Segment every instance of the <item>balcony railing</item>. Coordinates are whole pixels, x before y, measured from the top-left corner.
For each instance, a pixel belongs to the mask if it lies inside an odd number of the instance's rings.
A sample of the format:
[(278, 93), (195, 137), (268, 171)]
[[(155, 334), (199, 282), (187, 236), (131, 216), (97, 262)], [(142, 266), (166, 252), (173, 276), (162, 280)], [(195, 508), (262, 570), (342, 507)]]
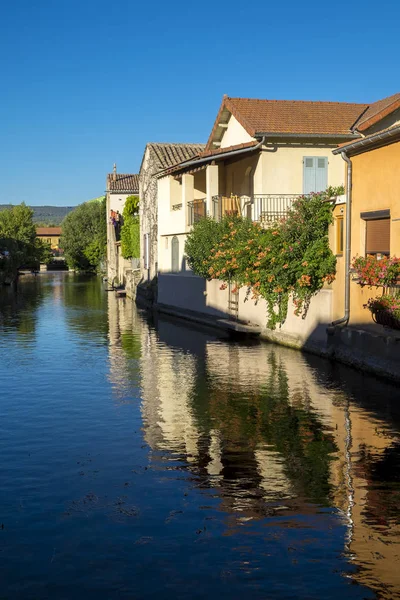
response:
[(218, 195), (212, 197), (212, 216), (214, 220), (219, 221), (225, 216), (242, 215), (242, 207), (241, 198), (238, 196), (228, 196)]
[(266, 195), (254, 195), (253, 200), (253, 205), (252, 216), (253, 220), (263, 223), (274, 222), (284, 217), (290, 209), (293, 203), (301, 194), (296, 195), (276, 194), (270, 194)]
[(200, 199), (188, 202), (188, 225), (190, 226), (206, 216), (206, 199)]
[(220, 195), (212, 197), (212, 215), (215, 220), (219, 221), (225, 216), (240, 215), (262, 223), (274, 222), (284, 217), (294, 202), (300, 195), (272, 194), (254, 195), (253, 197), (245, 196), (226, 196)]

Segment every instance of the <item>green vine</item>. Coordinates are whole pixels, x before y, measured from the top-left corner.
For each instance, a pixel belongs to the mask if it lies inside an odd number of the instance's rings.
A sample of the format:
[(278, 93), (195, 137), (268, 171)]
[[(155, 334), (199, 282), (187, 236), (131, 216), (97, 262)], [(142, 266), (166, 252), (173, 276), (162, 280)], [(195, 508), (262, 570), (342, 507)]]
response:
[(325, 192), (301, 197), (296, 200), (285, 218), (266, 227), (241, 217), (225, 217), (219, 224), (207, 218), (195, 224), (187, 239), (185, 250), (189, 266), (197, 274), (210, 280), (215, 279), (221, 280), (221, 289), (226, 289), (228, 282), (236, 282), (238, 287), (247, 287), (246, 299), (250, 298), (256, 302), (261, 298), (266, 299), (268, 314), (268, 327), (272, 329), (286, 320), (290, 296), (295, 307), (295, 315), (305, 317), (312, 297), (327, 283), (334, 281), (336, 268), (336, 259), (329, 247), (328, 230), (332, 220), (332, 205), (329, 200), (343, 193), (343, 188), (330, 188)]

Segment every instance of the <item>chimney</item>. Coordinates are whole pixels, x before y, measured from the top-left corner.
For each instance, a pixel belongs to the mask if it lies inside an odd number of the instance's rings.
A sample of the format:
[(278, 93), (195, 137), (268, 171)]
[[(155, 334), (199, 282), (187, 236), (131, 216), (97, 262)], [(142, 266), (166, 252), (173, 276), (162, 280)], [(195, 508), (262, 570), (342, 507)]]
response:
[(114, 163), (113, 168), (113, 173), (112, 178), (114, 182), (117, 180), (117, 170), (116, 163)]

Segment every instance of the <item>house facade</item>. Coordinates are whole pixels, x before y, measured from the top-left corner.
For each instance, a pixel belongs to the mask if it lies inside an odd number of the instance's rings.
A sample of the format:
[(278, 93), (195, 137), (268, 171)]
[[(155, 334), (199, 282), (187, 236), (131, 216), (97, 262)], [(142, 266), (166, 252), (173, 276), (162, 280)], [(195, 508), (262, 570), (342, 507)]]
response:
[(158, 196), (157, 173), (198, 156), (204, 149), (204, 144), (162, 143), (148, 143), (145, 149), (139, 173), (139, 188), (140, 204), (139, 208), (140, 228), (140, 263), (141, 277), (144, 282), (152, 281), (156, 277), (158, 270), (158, 229), (160, 224)]
[[(228, 316), (255, 323), (265, 332), (267, 310), (263, 300), (256, 305), (243, 301), (247, 290), (243, 289), (233, 298), (229, 289), (221, 291), (219, 281), (207, 282), (195, 276), (185, 265), (184, 248), (187, 234), (196, 220), (207, 215), (218, 220), (225, 214), (241, 214), (261, 223), (271, 222), (283, 216), (296, 198), (300, 195), (324, 190), (329, 186), (336, 187), (345, 184), (345, 165), (341, 156), (332, 154), (332, 150), (345, 142), (351, 142), (360, 138), (360, 133), (353, 131), (353, 125), (370, 105), (324, 102), (274, 101), (224, 97), (205, 149), (199, 157), (166, 170), (158, 176), (158, 206), (159, 220), (158, 243), (158, 267), (159, 271), (158, 302), (165, 307), (171, 306), (181, 310), (190, 310), (213, 316)], [(287, 320), (279, 332), (289, 344), (300, 345), (318, 343), (326, 340), (326, 325), (332, 321), (334, 314), (332, 288), (328, 286), (319, 293), (318, 300), (312, 302), (306, 320), (298, 319), (289, 308)], [(345, 198), (338, 198), (339, 212)]]
[(115, 163), (113, 173), (107, 175), (106, 184), (107, 246), (107, 276), (110, 283), (120, 284), (124, 284), (125, 271), (132, 268), (132, 261), (122, 258), (121, 245), (119, 237), (121, 220), (118, 214), (122, 216), (126, 200), (131, 195), (139, 195), (139, 176), (136, 174), (122, 174), (118, 173)]
[[(400, 94), (396, 94), (371, 105), (355, 125), (355, 130), (362, 134), (363, 138), (342, 145), (333, 151), (334, 155), (343, 157), (351, 186), (350, 207), (350, 226), (349, 263), (356, 256), (400, 256), (400, 173), (398, 167), (400, 163)], [(337, 265), (337, 279), (333, 286), (334, 292), (334, 318), (339, 319), (348, 311), (348, 322), (355, 326), (373, 325), (371, 313), (364, 307), (369, 298), (382, 295), (382, 288), (361, 287), (349, 273), (349, 282), (348, 307), (344, 291), (346, 275), (346, 258), (345, 253), (347, 205), (343, 205), (341, 215), (335, 210), (335, 224), (336, 230), (333, 243), (341, 255)]]
[(36, 227), (36, 237), (46, 243), (50, 245), (52, 251), (57, 252), (60, 248), (60, 240), (62, 233), (62, 227)]

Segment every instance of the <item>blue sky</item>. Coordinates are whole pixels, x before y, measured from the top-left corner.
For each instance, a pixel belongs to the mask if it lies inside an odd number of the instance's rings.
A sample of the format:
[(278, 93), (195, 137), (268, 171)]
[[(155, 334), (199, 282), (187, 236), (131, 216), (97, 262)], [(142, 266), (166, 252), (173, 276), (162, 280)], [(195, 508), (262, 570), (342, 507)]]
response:
[(2, 186), (0, 203), (74, 205), (104, 193), (106, 173), (111, 171), (115, 160), (119, 172), (138, 172), (145, 144), (149, 141), (186, 142), (206, 142), (223, 95), (279, 99), (298, 99), (370, 102), (399, 91), (399, 3), (385, 0), (375, 3), (352, 0), (329, 2), (274, 2), (263, 0), (219, 2), (208, 0), (200, 2), (139, 2), (120, 0), (13, 0), (3, 4), (0, 27), (1, 99), (0, 167)]

